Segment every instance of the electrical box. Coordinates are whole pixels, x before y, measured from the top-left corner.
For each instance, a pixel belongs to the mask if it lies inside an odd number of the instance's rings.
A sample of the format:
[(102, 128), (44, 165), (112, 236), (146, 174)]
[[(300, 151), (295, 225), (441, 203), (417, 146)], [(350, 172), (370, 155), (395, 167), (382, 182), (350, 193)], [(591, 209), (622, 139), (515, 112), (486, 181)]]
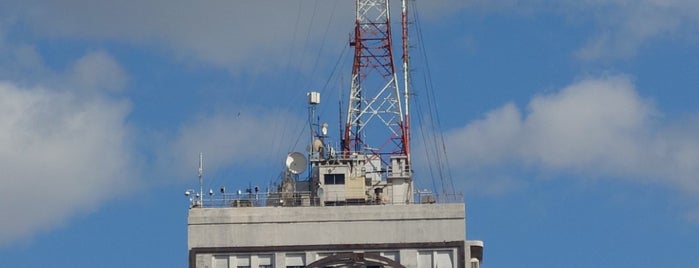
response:
[(319, 104), (320, 102), (320, 93), (318, 92), (310, 92), (306, 95), (308, 96), (308, 100), (309, 104)]

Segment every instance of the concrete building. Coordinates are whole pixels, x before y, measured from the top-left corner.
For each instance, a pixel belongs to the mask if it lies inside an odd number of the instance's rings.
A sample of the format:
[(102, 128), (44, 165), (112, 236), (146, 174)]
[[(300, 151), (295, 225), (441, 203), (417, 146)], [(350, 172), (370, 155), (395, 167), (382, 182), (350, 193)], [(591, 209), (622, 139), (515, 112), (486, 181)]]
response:
[(340, 265), (359, 264), (365, 267), (411, 267), (424, 268), (447, 267), (471, 267), (482, 259), (482, 241), (466, 241), (465, 224), (465, 209), (463, 203), (441, 204), (426, 204), (339, 206), (295, 207), (251, 207), (207, 208), (195, 207), (190, 210), (188, 224), (189, 267), (206, 268), (239, 268), (336, 267)]
[[(315, 108), (321, 104), (320, 92), (308, 92), (309, 123), (308, 152), (288, 154), (280, 184), (260, 194), (257, 186), (231, 195), (221, 188), (221, 195), (214, 201), (212, 189), (206, 203), (203, 197), (201, 155), (199, 171), (200, 186), (196, 198), (191, 199), (188, 221), (189, 268), (255, 268), (344, 267), (477, 268), (482, 260), (483, 242), (466, 240), (465, 206), (462, 198), (452, 199), (444, 186), (440, 197), (428, 191), (418, 191), (414, 187), (410, 145), (410, 80), (407, 0), (401, 0), (402, 54), (403, 85), (401, 90), (394, 62), (389, 0), (355, 0), (355, 30), (348, 45), (354, 50), (353, 67), (342, 133), (335, 133), (339, 140), (332, 141), (327, 123), (321, 123)], [(444, 182), (452, 179), (440, 177), (431, 179)], [(432, 146), (437, 150), (446, 147), (442, 144)], [(189, 189), (185, 194), (192, 195), (194, 191)]]

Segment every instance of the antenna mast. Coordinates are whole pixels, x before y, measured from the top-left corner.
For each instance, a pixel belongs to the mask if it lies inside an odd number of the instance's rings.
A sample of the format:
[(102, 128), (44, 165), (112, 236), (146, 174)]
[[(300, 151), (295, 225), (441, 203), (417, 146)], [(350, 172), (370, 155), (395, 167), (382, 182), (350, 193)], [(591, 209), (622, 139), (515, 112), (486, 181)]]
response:
[[(385, 156), (403, 155), (407, 157), (408, 151), (408, 130), (403, 111), (393, 58), (389, 4), (389, 0), (356, 0), (356, 17), (354, 38), (349, 45), (354, 47), (354, 58), (346, 124), (342, 141), (343, 156), (348, 156), (353, 153), (380, 156), (384, 163), (389, 163)], [(365, 130), (370, 130), (372, 136), (365, 135)], [(403, 96), (408, 96), (406, 91)]]
[(203, 153), (200, 152), (199, 159), (198, 177), (199, 179), (199, 204), (202, 208), (203, 206), (203, 160)]
[(403, 61), (404, 95), (404, 102), (405, 108), (403, 128), (403, 140), (404, 152), (407, 157), (408, 163), (410, 163), (410, 128), (409, 105), (409, 99), (410, 93), (409, 88), (410, 84), (409, 71), (409, 60), (408, 37), (407, 0), (402, 0), (402, 47)]

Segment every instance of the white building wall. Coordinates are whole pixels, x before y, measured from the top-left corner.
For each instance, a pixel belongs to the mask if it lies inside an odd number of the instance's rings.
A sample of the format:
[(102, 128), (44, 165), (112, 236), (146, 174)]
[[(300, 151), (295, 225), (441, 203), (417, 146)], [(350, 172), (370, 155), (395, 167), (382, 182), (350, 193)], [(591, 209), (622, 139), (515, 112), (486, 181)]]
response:
[[(412, 204), (408, 205), (379, 205), (324, 207), (252, 207), (230, 208), (191, 208), (188, 223), (188, 250), (206, 248), (243, 249), (248, 248), (246, 252), (201, 253), (193, 257), (195, 267), (208, 268), (219, 268), (226, 265), (224, 261), (218, 262), (218, 256), (228, 254), (232, 256), (228, 261), (228, 267), (239, 267), (235, 256), (242, 254), (249, 256), (247, 264), (251, 268), (259, 268), (259, 256), (271, 257), (273, 266), (284, 268), (290, 266), (307, 265), (323, 257), (338, 252), (372, 252), (393, 259), (408, 267), (415, 268), (422, 268), (420, 254), (424, 253), (430, 256), (429, 268), (444, 268), (457, 267), (460, 248), (467, 259), (470, 259), (465, 231), (465, 208), (463, 204)], [(403, 245), (438, 244), (451, 241), (450, 247), (427, 248), (423, 247), (411, 248)], [(380, 245), (389, 244), (399, 248), (371, 249), (362, 249), (361, 245)], [(323, 249), (321, 245), (336, 246), (334, 250)], [(292, 251), (270, 250), (287, 247)], [(348, 250), (338, 250), (342, 245), (348, 245)]]
[(203, 247), (236, 247), (302, 245), (388, 243), (465, 241), (465, 212), (463, 204), (413, 204), (403, 205), (342, 206), (338, 207), (253, 207), (231, 208), (194, 208), (190, 210), (188, 222), (188, 248)]
[[(266, 263), (271, 263), (274, 268), (285, 268), (291, 266), (304, 266), (318, 260), (333, 255), (329, 252), (323, 252), (309, 251), (304, 253), (294, 252), (279, 252), (274, 254), (264, 253), (237, 254), (233, 253), (229, 255), (221, 254), (202, 254), (200, 258), (207, 259), (199, 263), (197, 267), (206, 268), (238, 268), (242, 267), (259, 268), (265, 267)], [(390, 250), (385, 252), (378, 252), (380, 255), (388, 257), (395, 253), (400, 256), (398, 261), (403, 265), (410, 268), (448, 268), (457, 267), (458, 258), (456, 249), (433, 249), (429, 250), (421, 249), (403, 249), (399, 251)], [(265, 260), (270, 257), (269, 262), (259, 260)]]

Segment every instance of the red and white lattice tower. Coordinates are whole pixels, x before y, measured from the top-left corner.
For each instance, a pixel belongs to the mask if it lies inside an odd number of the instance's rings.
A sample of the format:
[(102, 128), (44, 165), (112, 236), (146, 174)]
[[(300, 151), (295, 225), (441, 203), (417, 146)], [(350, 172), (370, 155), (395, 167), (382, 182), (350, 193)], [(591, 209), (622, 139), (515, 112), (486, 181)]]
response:
[[(389, 0), (356, 0), (356, 20), (354, 37), (350, 44), (354, 49), (354, 58), (346, 124), (342, 144), (343, 155), (347, 156), (353, 153), (379, 156), (386, 164), (388, 156), (403, 156), (407, 159), (409, 155), (409, 132), (407, 112), (407, 86), (401, 96), (394, 62), (389, 7)], [(407, 25), (405, 21), (405, 3), (403, 3), (403, 28)], [(403, 66), (407, 71), (407, 55), (403, 55)], [(407, 30), (403, 29), (403, 42), (407, 39)]]

